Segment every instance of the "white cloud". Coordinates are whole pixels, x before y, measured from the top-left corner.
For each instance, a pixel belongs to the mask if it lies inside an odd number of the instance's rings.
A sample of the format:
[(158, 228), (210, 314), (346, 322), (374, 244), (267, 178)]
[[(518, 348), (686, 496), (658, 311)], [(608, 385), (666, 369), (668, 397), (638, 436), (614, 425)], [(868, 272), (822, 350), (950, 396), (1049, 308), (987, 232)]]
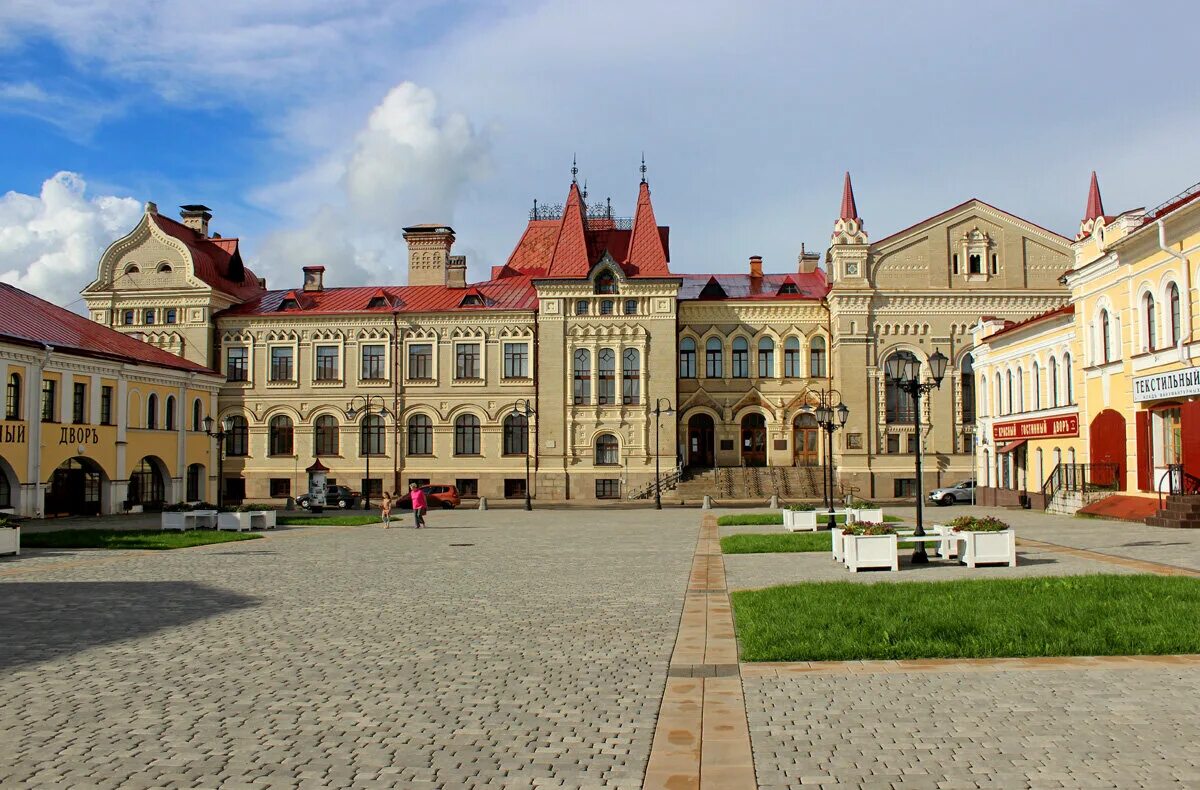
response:
[(0, 279), (60, 305), (77, 301), (80, 286), (92, 280), (101, 254), (112, 241), (128, 232), (137, 221), (142, 209), (138, 201), (130, 197), (106, 196), (87, 197), (85, 180), (79, 174), (63, 171), (44, 181), (39, 196), (10, 192), (0, 198)]

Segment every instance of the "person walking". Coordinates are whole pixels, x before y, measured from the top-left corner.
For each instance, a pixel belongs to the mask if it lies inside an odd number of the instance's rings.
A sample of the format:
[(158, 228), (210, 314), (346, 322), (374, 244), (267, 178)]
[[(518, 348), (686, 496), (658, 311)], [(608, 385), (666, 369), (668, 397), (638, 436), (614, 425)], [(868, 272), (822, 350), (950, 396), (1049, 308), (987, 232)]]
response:
[(410, 491), (411, 501), (415, 524), (415, 528), (418, 529), (427, 526), (424, 518), (427, 508), (427, 500), (424, 492), (418, 487), (416, 483), (410, 483)]
[(383, 529), (390, 529), (390, 516), (392, 504), (390, 492), (384, 492), (381, 504), (381, 517), (383, 524)]

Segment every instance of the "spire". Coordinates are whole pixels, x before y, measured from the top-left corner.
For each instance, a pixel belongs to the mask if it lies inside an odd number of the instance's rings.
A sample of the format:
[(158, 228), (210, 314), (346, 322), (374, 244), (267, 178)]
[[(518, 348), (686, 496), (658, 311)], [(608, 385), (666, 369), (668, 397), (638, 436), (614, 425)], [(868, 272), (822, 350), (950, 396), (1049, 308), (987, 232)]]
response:
[(653, 211), (649, 187), (644, 175), (645, 167), (643, 163), (642, 170), (643, 176), (639, 186), (639, 195), (629, 243), (628, 252), (625, 262), (637, 267), (637, 273), (643, 275), (669, 275), (667, 251)]
[(579, 171), (577, 165), (576, 156), (577, 155), (573, 154), (572, 161), (572, 165), (571, 172), (572, 178), (571, 183), (576, 185), (577, 181), (577, 175)]
[(839, 218), (843, 220), (855, 220), (861, 222), (856, 207), (850, 175), (848, 171), (845, 174), (842, 200)]
[(586, 211), (578, 183), (573, 178), (563, 212), (548, 273), (551, 276), (582, 277), (588, 273), (589, 265), (585, 228), (585, 215)]
[(641, 159), (640, 171), (641, 175), (641, 183), (643, 184), (647, 183), (646, 176), (647, 168), (645, 163), (645, 159), (644, 152), (642, 152)]
[(1085, 212), (1084, 221), (1094, 220), (1105, 215), (1101, 198), (1096, 171), (1092, 171), (1087, 204)]

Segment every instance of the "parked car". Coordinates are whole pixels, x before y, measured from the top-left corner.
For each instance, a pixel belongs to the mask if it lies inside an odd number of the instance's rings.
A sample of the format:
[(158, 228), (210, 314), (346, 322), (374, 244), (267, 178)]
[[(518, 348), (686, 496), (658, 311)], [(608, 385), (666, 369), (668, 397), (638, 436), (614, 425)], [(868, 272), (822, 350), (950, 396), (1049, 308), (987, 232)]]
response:
[[(452, 509), (458, 507), (461, 501), (459, 493), (455, 485), (431, 484), (419, 487), (425, 494), (429, 508), (440, 507), (444, 509)], [(394, 505), (397, 509), (408, 510), (412, 508), (411, 497), (411, 492), (406, 492)]]
[(938, 488), (928, 494), (928, 499), (941, 506), (965, 502), (973, 505), (975, 494), (975, 480), (968, 480), (949, 487)]
[[(360, 502), (361, 496), (359, 492), (353, 491), (345, 486), (335, 485), (327, 487), (325, 499), (326, 507), (336, 507), (342, 509), (353, 508)], [(307, 493), (297, 498), (296, 504), (307, 511), (311, 505), (311, 495)]]

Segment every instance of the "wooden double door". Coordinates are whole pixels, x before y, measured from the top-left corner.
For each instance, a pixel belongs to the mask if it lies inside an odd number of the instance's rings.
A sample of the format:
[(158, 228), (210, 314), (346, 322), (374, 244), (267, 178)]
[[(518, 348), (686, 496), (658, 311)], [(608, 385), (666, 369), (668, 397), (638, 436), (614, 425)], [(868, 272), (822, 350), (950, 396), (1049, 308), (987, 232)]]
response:
[(818, 466), (820, 462), (820, 431), (815, 418), (810, 414), (802, 414), (794, 420), (793, 435), (793, 460), (795, 466)]

